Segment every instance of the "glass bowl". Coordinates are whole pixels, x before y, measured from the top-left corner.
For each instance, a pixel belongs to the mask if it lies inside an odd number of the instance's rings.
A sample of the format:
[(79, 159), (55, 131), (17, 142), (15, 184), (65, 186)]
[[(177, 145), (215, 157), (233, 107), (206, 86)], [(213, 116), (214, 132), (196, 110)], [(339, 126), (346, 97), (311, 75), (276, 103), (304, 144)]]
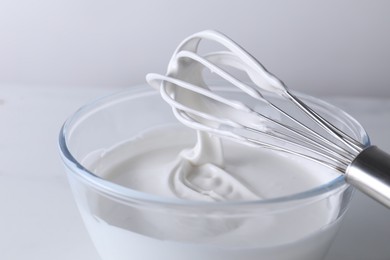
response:
[[(261, 200), (214, 202), (191, 201), (160, 196), (129, 188), (100, 175), (89, 167), (87, 161), (91, 154), (101, 154), (115, 146), (142, 134), (145, 130), (163, 126), (180, 125), (172, 113), (171, 109), (161, 98), (158, 92), (147, 86), (137, 86), (125, 91), (102, 98), (84, 106), (69, 118), (62, 127), (59, 138), (60, 152), (74, 197), (91, 238), (102, 259), (109, 260), (141, 259), (146, 260), (196, 260), (200, 259), (225, 260), (282, 260), (323, 259), (330, 246), (349, 203), (353, 189), (346, 183), (342, 175), (336, 174), (317, 186), (295, 193)], [(369, 145), (369, 138), (358, 122), (341, 110), (320, 100), (306, 96), (301, 96), (304, 101), (321, 113), (342, 130), (347, 132), (365, 145)], [(229, 88), (220, 87), (215, 90), (228, 95), (239, 96), (243, 94)], [(308, 164), (309, 171), (316, 174), (326, 170), (314, 164)], [(172, 142), (172, 138), (163, 135), (157, 137)]]

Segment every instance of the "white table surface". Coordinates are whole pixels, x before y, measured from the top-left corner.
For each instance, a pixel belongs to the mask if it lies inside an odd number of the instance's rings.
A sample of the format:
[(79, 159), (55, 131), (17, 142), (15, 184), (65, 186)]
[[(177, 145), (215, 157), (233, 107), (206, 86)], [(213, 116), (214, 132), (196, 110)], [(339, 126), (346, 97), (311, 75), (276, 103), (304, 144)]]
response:
[[(98, 97), (121, 89), (117, 88), (35, 87), (0, 87), (0, 259), (9, 260), (71, 260), (99, 260), (78, 213), (58, 155), (57, 139), (60, 128), (65, 119), (81, 105)], [(348, 212), (326, 260), (390, 260), (390, 211), (359, 192), (356, 192)], [(374, 143), (390, 153), (390, 99), (356, 98), (335, 97), (326, 99), (335, 105), (344, 109), (364, 125)]]

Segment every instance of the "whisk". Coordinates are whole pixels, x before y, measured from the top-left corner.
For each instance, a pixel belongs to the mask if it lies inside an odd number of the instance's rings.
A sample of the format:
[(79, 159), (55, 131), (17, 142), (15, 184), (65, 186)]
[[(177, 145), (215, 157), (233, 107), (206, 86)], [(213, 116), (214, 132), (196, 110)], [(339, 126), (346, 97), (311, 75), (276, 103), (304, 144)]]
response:
[[(166, 102), (170, 104), (177, 119), (189, 127), (245, 143), (300, 156), (323, 165), (344, 174), (347, 182), (386, 206), (390, 208), (390, 155), (375, 146), (366, 146), (348, 135), (335, 126), (304, 102), (296, 95), (290, 92), (283, 82), (265, 69), (263, 65), (230, 38), (216, 31), (208, 30), (194, 34), (187, 38), (178, 46), (169, 63), (166, 75), (154, 74), (147, 74), (147, 80), (149, 84), (157, 88)], [(272, 113), (265, 113), (244, 102), (221, 95), (207, 85), (203, 73), (207, 69), (228, 84), (237, 88), (254, 100), (255, 107), (259, 104), (270, 108), (283, 116), (283, 120), (272, 117)], [(201, 41), (208, 41), (216, 43), (225, 48), (221, 51), (214, 51), (203, 54), (198, 50)], [(305, 120), (291, 115), (290, 108), (286, 109), (276, 102), (278, 98), (286, 100), (305, 116)], [(233, 71), (244, 72), (245, 80), (240, 79)]]

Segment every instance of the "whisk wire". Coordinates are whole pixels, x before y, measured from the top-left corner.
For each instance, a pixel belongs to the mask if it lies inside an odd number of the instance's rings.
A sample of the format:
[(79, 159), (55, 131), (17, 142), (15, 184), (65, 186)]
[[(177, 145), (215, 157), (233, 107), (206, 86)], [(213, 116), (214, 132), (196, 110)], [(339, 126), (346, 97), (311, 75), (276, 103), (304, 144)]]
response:
[[(270, 104), (274, 108), (306, 130), (325, 143), (341, 153), (345, 155), (342, 157), (352, 159), (355, 155), (347, 150), (335, 145), (332, 141), (317, 133), (282, 110), (265, 99), (260, 91), (253, 91), (253, 88), (244, 83), (222, 69), (218, 66), (226, 60), (231, 61), (232, 57), (237, 57), (230, 53), (222, 52), (214, 52), (204, 57), (192, 52), (183, 50), (177, 53), (177, 59), (191, 59), (196, 62), (211, 70), (212, 72), (217, 74), (231, 84), (238, 87), (246, 93), (256, 99)], [(349, 147), (351, 146), (349, 140), (345, 137), (333, 132), (334, 127), (329, 131), (329, 124), (320, 120), (321, 118), (317, 115), (312, 119), (317, 121), (325, 129), (334, 136), (338, 138), (342, 141)], [(307, 114), (308, 107), (303, 104), (300, 100), (290, 94), (286, 89), (287, 96), (295, 103), (297, 104), (299, 108)], [(248, 69), (241, 64), (237, 64), (239, 69), (248, 73), (248, 71), (242, 68)], [(297, 132), (297, 129), (292, 130)], [(214, 63), (212, 61), (214, 57)], [(337, 152), (333, 153), (337, 155)]]
[[(285, 139), (290, 140), (302, 148), (306, 148), (302, 144), (318, 149), (323, 154), (330, 159), (334, 161), (340, 161), (346, 164), (352, 159), (341, 153), (336, 152), (327, 146), (322, 143), (317, 142), (306, 133), (297, 129), (289, 127), (288, 125), (281, 124), (269, 118), (270, 122), (274, 121), (273, 122), (278, 125), (279, 128), (283, 129), (288, 130), (288, 133), (284, 132), (280, 132), (278, 129), (272, 128), (271, 131), (267, 132), (270, 136), (274, 135), (279, 137), (279, 140), (283, 140)], [(250, 131), (259, 132), (255, 128)]]
[(287, 91), (286, 93), (291, 101), (293, 101), (300, 109), (330, 134), (337, 138), (337, 139), (341, 141), (356, 153), (355, 156), (363, 149), (363, 145), (358, 142), (336, 127), (328, 121), (326, 120), (317, 113), (298, 98), (294, 95)]
[[(327, 153), (329, 152), (322, 149), (319, 149), (319, 147), (314, 145), (310, 143), (304, 142), (297, 142), (302, 140), (294, 138), (294, 137), (284, 134), (286, 133), (281, 134), (276, 130), (272, 132), (268, 133), (263, 133), (265, 132), (258, 131), (255, 129), (251, 129), (249, 130), (254, 131), (258, 134), (266, 134), (270, 137), (281, 142), (282, 143), (292, 145), (301, 150), (305, 150), (310, 153), (315, 154), (318, 156), (320, 156), (336, 163), (339, 163), (346, 167), (349, 164), (339, 158), (333, 153)], [(313, 145), (313, 148), (311, 148), (312, 146)]]
[(292, 128), (292, 131), (295, 131), (301, 133), (306, 136), (311, 136), (311, 138), (310, 139), (318, 144), (322, 141), (324, 146), (327, 145), (333, 149), (334, 149), (334, 153), (339, 155), (345, 158), (350, 160), (354, 158), (354, 154), (340, 146), (334, 144), (332, 141), (325, 137), (321, 135), (306, 125), (290, 115), (278, 107), (271, 103), (269, 103), (271, 107), (279, 112), (287, 118), (289, 119), (300, 127), (306, 131), (303, 131), (297, 128)]
[[(227, 119), (216, 117), (206, 113), (202, 113), (201, 111), (192, 109), (176, 101), (175, 97), (168, 93), (168, 86), (166, 85), (160, 88), (162, 96), (176, 111), (178, 116), (187, 124), (197, 122), (198, 127), (202, 125), (203, 129), (210, 131), (211, 127), (204, 127), (207, 125), (204, 120), (215, 123), (227, 125), (234, 128), (241, 128), (259, 134), (264, 134), (275, 139), (295, 146), (300, 149), (304, 149), (318, 156), (322, 156), (335, 163), (340, 162), (345, 168), (347, 165), (348, 158), (343, 157), (342, 155), (319, 143), (302, 132), (274, 120), (255, 111), (251, 110), (251, 111), (264, 119), (289, 133), (281, 132), (269, 124), (267, 125), (268, 131), (260, 131), (257, 129), (243, 125)], [(213, 92), (203, 88), (171, 77), (159, 75), (154, 75), (155, 79), (159, 79), (177, 85), (182, 88), (185, 88), (198, 94), (209, 94)], [(217, 95), (218, 99), (213, 100), (219, 102), (223, 102), (225, 105), (237, 107), (238, 102), (232, 102)], [(202, 124), (196, 121), (193, 116), (201, 117), (203, 120)], [(232, 129), (231, 132), (235, 132)]]

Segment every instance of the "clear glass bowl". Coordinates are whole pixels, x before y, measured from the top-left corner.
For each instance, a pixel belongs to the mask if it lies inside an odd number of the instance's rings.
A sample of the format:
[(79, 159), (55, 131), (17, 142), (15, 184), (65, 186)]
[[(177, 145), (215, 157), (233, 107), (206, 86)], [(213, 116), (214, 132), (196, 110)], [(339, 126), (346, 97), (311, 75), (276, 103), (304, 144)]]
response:
[[(141, 259), (146, 260), (193, 260), (197, 259), (228, 260), (282, 260), (323, 259), (334, 237), (351, 198), (352, 188), (345, 182), (343, 175), (336, 175), (330, 180), (316, 187), (295, 194), (269, 199), (253, 201), (218, 202), (219, 203), (192, 201), (162, 197), (127, 188), (110, 181), (90, 170), (83, 162), (88, 155), (96, 151), (110, 148), (141, 133), (146, 129), (169, 124), (179, 124), (168, 105), (164, 102), (156, 91), (147, 86), (139, 86), (98, 100), (83, 107), (68, 119), (61, 130), (59, 140), (60, 152), (75, 199), (89, 233), (102, 259), (109, 260)], [(365, 144), (369, 145), (369, 138), (358, 122), (344, 112), (337, 108), (314, 98), (303, 96), (304, 101), (323, 114), (337, 126)], [(239, 96), (243, 94), (229, 89), (219, 87), (218, 91)]]

